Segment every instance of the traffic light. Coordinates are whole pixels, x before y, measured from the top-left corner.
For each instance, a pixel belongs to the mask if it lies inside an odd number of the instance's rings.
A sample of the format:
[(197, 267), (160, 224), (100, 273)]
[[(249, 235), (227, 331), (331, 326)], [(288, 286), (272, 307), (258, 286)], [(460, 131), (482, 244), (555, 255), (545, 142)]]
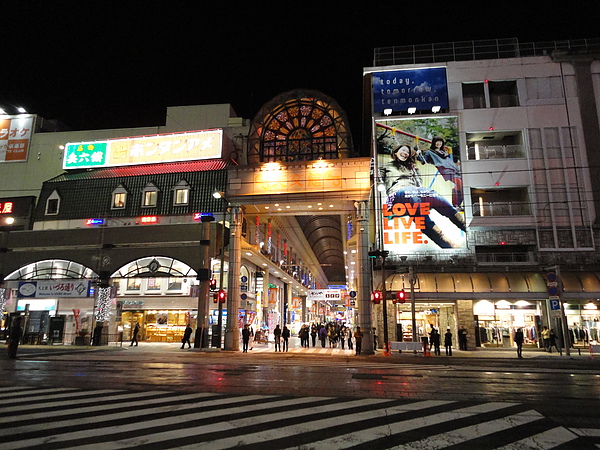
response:
[(218, 293), (218, 299), (219, 303), (225, 303), (227, 298), (227, 294), (225, 290), (221, 289)]
[(216, 291), (216, 287), (217, 283), (216, 278), (215, 280), (214, 278), (210, 280), (210, 282), (209, 286), (211, 291)]
[(406, 293), (404, 289), (401, 289), (401, 290), (397, 292), (395, 301), (393, 302), (396, 303), (400, 303), (402, 304), (406, 302)]
[(374, 304), (380, 304), (382, 299), (382, 292), (380, 291), (373, 291), (372, 296), (372, 300)]

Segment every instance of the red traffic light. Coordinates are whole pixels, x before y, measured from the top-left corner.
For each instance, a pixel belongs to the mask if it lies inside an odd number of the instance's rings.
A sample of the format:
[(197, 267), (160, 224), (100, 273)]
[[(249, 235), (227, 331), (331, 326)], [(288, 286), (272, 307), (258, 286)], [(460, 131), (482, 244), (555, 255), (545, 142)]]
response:
[(373, 291), (372, 296), (372, 300), (374, 304), (378, 304), (381, 302), (382, 298), (382, 292), (380, 291)]
[(400, 303), (405, 303), (406, 301), (406, 293), (403, 288), (402, 290), (398, 291), (396, 295), (397, 302)]
[(225, 303), (227, 298), (227, 293), (222, 288), (218, 293), (218, 299), (219, 303)]
[(215, 291), (216, 289), (217, 283), (216, 279), (211, 279), (209, 283), (209, 286), (211, 291)]

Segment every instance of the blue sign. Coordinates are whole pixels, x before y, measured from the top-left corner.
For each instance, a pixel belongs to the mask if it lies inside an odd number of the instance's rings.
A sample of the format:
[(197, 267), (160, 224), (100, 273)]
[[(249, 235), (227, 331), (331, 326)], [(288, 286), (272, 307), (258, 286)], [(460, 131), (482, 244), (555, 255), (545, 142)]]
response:
[(413, 69), (395, 71), (375, 72), (372, 75), (373, 99), (373, 107), (374, 113), (382, 113), (387, 109), (403, 113), (413, 106), (417, 110), (427, 110), (431, 111), (434, 106), (447, 110), (449, 106), (448, 100), (446, 70), (443, 66), (435, 68)]
[(554, 311), (556, 310), (560, 310), (560, 304), (559, 300), (553, 299), (549, 301), (550, 303), (550, 309)]

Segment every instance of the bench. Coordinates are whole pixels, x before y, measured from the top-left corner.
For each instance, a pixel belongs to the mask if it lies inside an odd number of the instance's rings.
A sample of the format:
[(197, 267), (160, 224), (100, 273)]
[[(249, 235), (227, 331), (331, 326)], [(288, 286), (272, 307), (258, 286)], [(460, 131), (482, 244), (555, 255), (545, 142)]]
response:
[(390, 350), (397, 350), (400, 354), (404, 351), (411, 351), (415, 353), (419, 352), (423, 352), (423, 342), (399, 342), (391, 341), (390, 344)]
[(590, 354), (591, 358), (594, 358), (594, 354), (600, 354), (600, 344), (590, 344)]

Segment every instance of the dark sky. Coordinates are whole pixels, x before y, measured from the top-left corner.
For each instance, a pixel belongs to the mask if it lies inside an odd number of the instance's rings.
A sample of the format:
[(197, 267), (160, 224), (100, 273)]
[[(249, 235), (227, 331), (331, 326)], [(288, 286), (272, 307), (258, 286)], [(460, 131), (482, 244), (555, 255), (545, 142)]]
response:
[(278, 94), (296, 88), (316, 89), (337, 100), (348, 115), (355, 142), (359, 146), (362, 99), (362, 67), (371, 67), (374, 47), (485, 39), (517, 37), (521, 43), (598, 37), (596, 15), (589, 8), (588, 2), (535, 1), (517, 2), (433, 2), (386, 1), (293, 1), (173, 1), (156, 3), (151, 1), (36, 1), (19, 0), (4, 3), (0, 14), (0, 41), (4, 50), (0, 70), (0, 107), (21, 106), (48, 119), (59, 119), (75, 129), (117, 128), (163, 124), (167, 106), (219, 103), (231, 103), (240, 117), (251, 118), (261, 106)]

